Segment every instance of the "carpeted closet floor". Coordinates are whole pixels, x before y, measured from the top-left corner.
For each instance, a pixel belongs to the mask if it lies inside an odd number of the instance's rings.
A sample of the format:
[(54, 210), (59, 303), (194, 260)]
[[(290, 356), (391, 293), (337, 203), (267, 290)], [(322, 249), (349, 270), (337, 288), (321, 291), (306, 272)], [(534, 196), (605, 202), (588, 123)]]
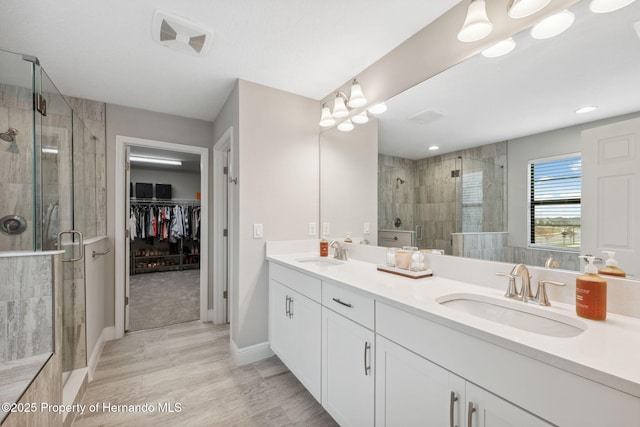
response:
[(129, 312), (130, 319), (129, 331), (136, 331), (150, 329), (199, 319), (200, 270), (185, 270), (139, 274), (130, 277), (130, 289)]

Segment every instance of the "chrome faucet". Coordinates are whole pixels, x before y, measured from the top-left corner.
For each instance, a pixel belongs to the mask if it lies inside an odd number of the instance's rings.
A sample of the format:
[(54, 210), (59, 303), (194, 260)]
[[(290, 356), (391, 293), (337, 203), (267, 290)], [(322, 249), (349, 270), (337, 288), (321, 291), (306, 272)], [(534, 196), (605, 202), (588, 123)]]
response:
[(335, 240), (330, 243), (330, 247), (334, 248), (334, 259), (341, 260), (347, 260), (347, 251), (344, 245), (340, 242), (336, 240)]

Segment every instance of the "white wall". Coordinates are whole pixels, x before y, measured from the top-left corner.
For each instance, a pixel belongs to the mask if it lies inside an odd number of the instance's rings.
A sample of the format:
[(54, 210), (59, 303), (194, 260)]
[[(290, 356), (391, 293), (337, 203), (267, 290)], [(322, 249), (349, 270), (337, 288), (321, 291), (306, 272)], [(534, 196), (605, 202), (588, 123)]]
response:
[[(351, 132), (343, 132), (335, 128), (322, 133), (320, 137), (321, 157), (321, 221), (330, 223), (330, 233), (327, 239), (336, 239), (343, 240), (349, 231), (354, 236), (363, 236), (363, 224), (368, 221), (371, 232), (367, 237), (371, 244), (377, 244), (378, 174), (378, 121), (373, 119), (366, 124), (356, 126)], [(322, 233), (322, 225), (318, 230)]]
[[(115, 189), (115, 155), (116, 135), (120, 135), (166, 142), (204, 147), (212, 147), (212, 133), (213, 123), (205, 121), (132, 108), (117, 105), (107, 104), (106, 109), (107, 124), (106, 131), (107, 135), (106, 144), (107, 166), (106, 170), (107, 182), (107, 233), (110, 247), (115, 247), (115, 201), (116, 195), (120, 196), (125, 189)], [(115, 325), (114, 313), (115, 309), (114, 295), (115, 289), (115, 276), (114, 255), (113, 251), (106, 259), (105, 308), (106, 326)], [(211, 289), (211, 280), (208, 287)], [(211, 258), (211, 247), (209, 253)]]
[(131, 166), (131, 182), (136, 183), (171, 184), (172, 199), (196, 199), (196, 192), (200, 192), (200, 172), (173, 170), (158, 168), (141, 168)]
[[(320, 102), (242, 80), (239, 83), (239, 108), (238, 157), (238, 201), (240, 208), (237, 232), (239, 269), (232, 291), (238, 305), (232, 319), (232, 338), (239, 349), (267, 342), (268, 281), (267, 266), (265, 259), (265, 241), (270, 240), (293, 240), (307, 238), (307, 223), (319, 221), (319, 161), (318, 120), (320, 108)], [(256, 222), (264, 225), (264, 239), (253, 239), (253, 226)]]
[(520, 138), (509, 141), (507, 148), (507, 157), (508, 177), (507, 184), (508, 210), (507, 214), (509, 238), (508, 242), (509, 246), (527, 247), (527, 230), (528, 212), (527, 208), (528, 188), (528, 164), (530, 160), (572, 153), (579, 153), (581, 149), (581, 134), (582, 130), (635, 117), (640, 117), (640, 113), (626, 115), (587, 123)]

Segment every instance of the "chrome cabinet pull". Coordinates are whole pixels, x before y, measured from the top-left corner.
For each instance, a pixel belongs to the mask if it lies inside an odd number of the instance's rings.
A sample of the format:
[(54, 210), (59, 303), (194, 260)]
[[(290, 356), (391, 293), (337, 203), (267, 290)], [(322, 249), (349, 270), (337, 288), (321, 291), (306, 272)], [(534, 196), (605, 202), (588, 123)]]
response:
[(450, 414), (450, 427), (456, 427), (454, 424), (454, 407), (455, 403), (458, 399), (454, 391), (450, 391), (450, 406), (449, 410)]
[(469, 402), (468, 409), (467, 419), (467, 423), (468, 427), (472, 427), (473, 423), (473, 419), (472, 419), (474, 411), (475, 413), (476, 411), (476, 410), (473, 404), (473, 402)]
[(370, 364), (367, 363), (367, 353), (370, 353), (371, 346), (370, 345), (368, 342), (365, 342), (364, 351), (364, 368), (365, 376), (368, 376), (371, 368)]
[(289, 313), (289, 318), (292, 318), (294, 313), (293, 310), (293, 305), (294, 301), (293, 297), (289, 297), (290, 304)]
[(286, 296), (286, 301), (285, 308), (286, 316), (289, 317), (290, 313), (289, 302), (290, 304), (290, 297), (288, 296)]
[(332, 298), (333, 300), (334, 301), (344, 306), (351, 308), (353, 307), (352, 304), (348, 303), (346, 303), (342, 301), (338, 298)]

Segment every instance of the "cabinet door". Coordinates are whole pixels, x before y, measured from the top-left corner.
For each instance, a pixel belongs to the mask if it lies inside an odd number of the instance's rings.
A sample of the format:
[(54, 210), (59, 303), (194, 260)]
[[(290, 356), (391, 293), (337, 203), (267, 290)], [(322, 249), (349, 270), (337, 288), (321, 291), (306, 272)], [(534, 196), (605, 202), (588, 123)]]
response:
[(471, 418), (471, 422), (467, 421), (468, 427), (548, 427), (552, 425), (524, 410), (468, 382), (466, 384), (466, 401), (465, 409), (467, 412), (467, 416)]
[(293, 323), (289, 315), (291, 290), (274, 280), (270, 280), (269, 289), (269, 337), (270, 347), (287, 367), (291, 370), (295, 370), (295, 362), (294, 333)]
[(462, 426), (465, 382), (441, 367), (378, 335), (376, 339), (376, 426)]
[(314, 397), (320, 402), (321, 398), (321, 343), (322, 339), (321, 334), (321, 305), (297, 293), (293, 293), (290, 298), (292, 299), (290, 306), (290, 317), (294, 325), (295, 369), (294, 373), (301, 382)]
[(330, 310), (323, 308), (322, 313), (322, 354), (322, 405), (341, 426), (372, 426), (374, 421), (374, 336), (373, 332), (358, 324)]

